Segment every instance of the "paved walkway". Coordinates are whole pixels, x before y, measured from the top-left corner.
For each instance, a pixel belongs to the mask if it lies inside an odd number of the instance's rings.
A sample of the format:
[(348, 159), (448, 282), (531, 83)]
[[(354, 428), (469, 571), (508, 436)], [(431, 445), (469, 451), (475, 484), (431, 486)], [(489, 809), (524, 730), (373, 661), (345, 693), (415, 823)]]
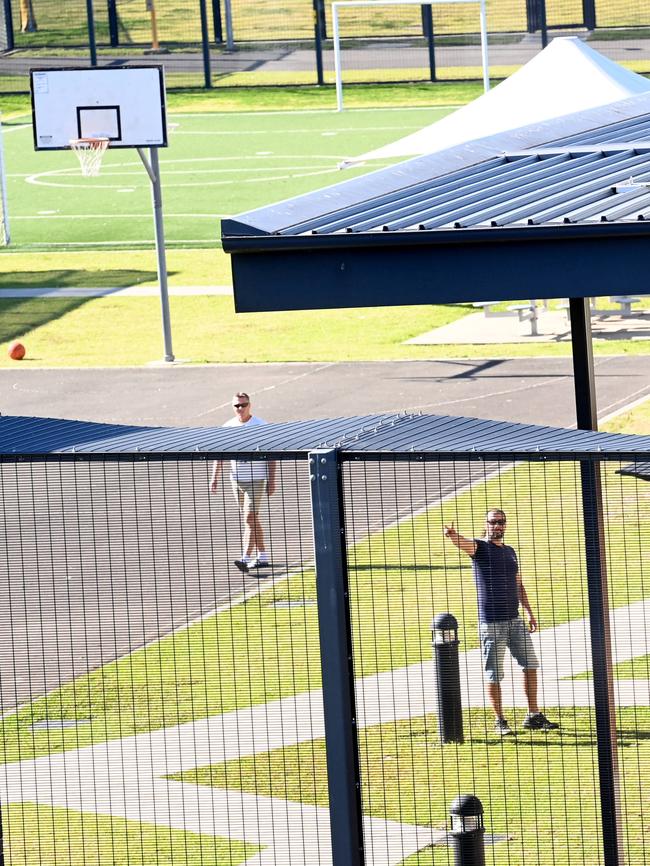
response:
[[(559, 311), (539, 311), (537, 321), (537, 335), (532, 335), (529, 321), (520, 322), (516, 315), (486, 315), (481, 312), (471, 314), (446, 325), (407, 340), (406, 344), (423, 345), (469, 344), (474, 345), (507, 344), (567, 343), (571, 341), (571, 329), (566, 313)], [(600, 340), (650, 340), (650, 310), (638, 311), (632, 316), (623, 317), (613, 310), (606, 314), (592, 315), (591, 322), (593, 338)]]
[[(329, 856), (329, 810), (280, 799), (167, 780), (167, 775), (310, 741), (324, 736), (321, 690), (315, 691), (157, 731), (50, 756), (6, 765), (4, 778), (0, 782), (0, 800), (4, 803), (30, 801), (242, 840), (262, 846), (263, 850), (247, 861), (248, 866), (266, 866), (289, 861), (294, 866), (327, 863)], [(545, 706), (592, 706), (591, 680), (564, 679), (590, 670), (589, 625), (587, 618), (542, 631), (533, 637), (541, 662), (540, 692)], [(433, 663), (427, 662), (357, 680), (358, 727), (362, 728), (436, 712)], [(394, 866), (425, 845), (444, 843), (445, 831), (365, 817), (364, 824), (373, 865)], [(616, 664), (649, 652), (644, 629), (650, 615), (650, 599), (612, 611), (613, 659)], [(464, 708), (485, 707), (479, 649), (461, 655), (461, 688)], [(617, 681), (616, 692), (619, 706), (650, 706), (650, 684), (648, 680)], [(523, 691), (510, 669), (504, 681), (504, 706), (525, 706)]]

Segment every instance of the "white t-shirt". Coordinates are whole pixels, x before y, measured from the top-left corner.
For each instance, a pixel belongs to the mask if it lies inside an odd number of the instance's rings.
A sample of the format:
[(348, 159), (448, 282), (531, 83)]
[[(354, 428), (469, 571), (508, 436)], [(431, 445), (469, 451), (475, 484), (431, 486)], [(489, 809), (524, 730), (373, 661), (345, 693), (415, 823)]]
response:
[[(231, 460), (231, 478), (241, 481), (248, 482), (260, 480), (267, 480), (268, 476), (267, 462), (262, 460), (251, 461), (245, 460)], [(229, 427), (243, 428), (265, 424), (266, 422), (258, 417), (252, 415), (247, 422), (240, 423), (237, 417), (233, 417), (222, 426)]]

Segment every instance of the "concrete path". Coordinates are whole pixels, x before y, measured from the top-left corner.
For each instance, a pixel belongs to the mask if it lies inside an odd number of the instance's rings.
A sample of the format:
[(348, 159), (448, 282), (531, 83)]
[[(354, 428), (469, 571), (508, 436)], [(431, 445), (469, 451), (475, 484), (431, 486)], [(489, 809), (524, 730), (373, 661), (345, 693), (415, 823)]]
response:
[[(323, 737), (322, 693), (315, 691), (157, 731), (50, 756), (6, 765), (4, 777), (0, 782), (0, 800), (4, 803), (31, 801), (242, 840), (264, 847), (262, 851), (246, 862), (251, 866), (271, 866), (276, 863), (317, 864), (329, 860), (329, 818), (327, 809), (262, 796), (166, 780), (166, 775), (258, 754)], [(581, 618), (533, 636), (542, 665), (539, 691), (546, 705), (553, 707), (591, 706), (591, 681), (563, 679), (590, 670), (589, 622)], [(433, 663), (427, 662), (357, 680), (357, 703), (360, 729), (435, 712)], [(444, 831), (366, 817), (364, 826), (374, 866), (394, 866), (422, 846), (444, 842)], [(611, 612), (614, 664), (648, 653), (645, 625), (650, 617), (650, 601), (641, 601)], [(479, 649), (461, 655), (461, 688), (464, 707), (485, 707)], [(650, 683), (646, 680), (616, 681), (618, 706), (650, 706)], [(504, 681), (504, 704), (509, 707), (526, 705), (518, 676), (510, 668)]]

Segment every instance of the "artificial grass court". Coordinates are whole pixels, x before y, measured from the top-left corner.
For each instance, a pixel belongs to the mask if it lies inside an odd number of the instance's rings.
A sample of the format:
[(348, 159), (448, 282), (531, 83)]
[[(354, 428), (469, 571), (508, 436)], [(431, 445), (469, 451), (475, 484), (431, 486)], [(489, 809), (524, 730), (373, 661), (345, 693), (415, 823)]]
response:
[[(315, 606), (281, 606), (277, 603), (314, 599), (314, 573), (307, 568), (229, 610), (217, 614), (75, 680), (2, 720), (4, 761), (23, 760), (192, 721), (319, 688), (321, 679)], [(476, 647), (476, 604), (469, 562), (443, 541), (442, 526), (452, 519), (468, 533), (480, 526), (486, 505), (498, 501), (515, 515), (510, 532), (525, 567), (526, 586), (542, 629), (584, 617), (587, 609), (580, 536), (579, 469), (571, 464), (535, 463), (516, 466), (427, 512), (370, 536), (349, 549), (351, 603), (357, 677), (395, 670), (431, 659), (430, 621), (442, 609), (459, 612), (462, 651)], [(507, 744), (493, 736), (489, 714), (479, 708), (465, 711), (466, 744), (440, 748), (435, 718), (416, 716), (361, 729), (360, 741), (365, 811), (377, 817), (442, 828), (450, 799), (463, 787), (476, 792), (484, 803), (489, 831), (512, 837), (507, 847), (494, 848), (527, 864), (568, 866), (577, 844), (587, 864), (598, 863), (598, 820), (594, 718), (589, 708), (546, 708), (563, 725), (559, 733), (523, 735)], [(318, 738), (237, 761), (190, 769), (175, 778), (189, 784), (211, 785), (326, 806), (323, 741)], [(617, 475), (613, 464), (603, 471), (609, 560), (618, 562), (618, 578), (611, 583), (611, 604), (615, 608), (645, 597), (643, 552), (630, 539), (646, 537), (650, 528), (644, 483)], [(648, 788), (639, 783), (650, 770), (650, 745), (641, 734), (650, 721), (648, 707), (619, 710), (621, 775), (630, 862), (637, 862), (644, 845), (642, 817), (650, 807)], [(446, 863), (446, 850), (428, 848), (406, 860), (404, 866)], [(75, 729), (33, 731), (31, 725), (45, 719), (91, 720)], [(105, 850), (114, 827), (101, 818), (90, 840)], [(144, 826), (145, 840), (169, 838), (169, 828)], [(52, 818), (55, 835), (64, 833), (68, 815), (59, 810)], [(173, 862), (199, 863), (194, 847)], [(120, 842), (114, 866), (131, 866)], [(616, 520), (624, 504), (632, 502), (625, 521)], [(580, 653), (571, 654), (579, 674)], [(544, 521), (539, 520), (539, 502), (544, 502)], [(521, 722), (519, 711), (510, 720)]]
[[(448, 107), (368, 110), (258, 113), (176, 113), (169, 118), (169, 147), (160, 149), (166, 243), (168, 247), (217, 247), (221, 218), (364, 174), (382, 166), (382, 162), (340, 171), (337, 166), (345, 157), (355, 156), (414, 131), (448, 113)], [(49, 250), (81, 246), (152, 247), (153, 233), (150, 181), (135, 149), (108, 149), (98, 178), (82, 178), (74, 153), (33, 151), (32, 126), (24, 117), (5, 126), (4, 141), (13, 250)]]

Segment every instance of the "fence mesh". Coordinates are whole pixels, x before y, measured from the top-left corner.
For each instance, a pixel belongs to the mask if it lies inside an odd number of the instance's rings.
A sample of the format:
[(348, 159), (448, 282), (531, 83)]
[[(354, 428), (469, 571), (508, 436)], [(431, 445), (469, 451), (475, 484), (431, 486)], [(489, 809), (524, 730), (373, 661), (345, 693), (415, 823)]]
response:
[[(125, 458), (119, 461), (0, 462), (1, 585), (5, 606), (0, 645), (2, 759), (0, 793), (5, 861), (14, 864), (242, 864), (331, 864), (328, 788), (308, 465), (304, 459), (277, 461), (277, 491), (258, 508), (272, 565), (240, 573), (245, 525), (226, 475), (210, 494), (211, 463), (205, 460)], [(483, 802), (488, 864), (593, 865), (603, 863), (589, 615), (581, 465), (575, 462), (392, 459), (344, 460), (342, 474), (366, 856), (367, 864), (452, 864), (448, 810), (458, 794), (473, 793)], [(607, 558), (623, 837), (628, 863), (647, 862), (649, 797), (644, 781), (649, 770), (650, 674), (648, 670), (650, 487), (647, 480), (620, 473), (621, 463), (602, 462), (603, 542)], [(505, 543), (514, 549), (537, 627), (531, 638), (540, 666), (537, 674), (539, 706), (559, 730), (525, 730), (527, 706), (521, 671), (506, 650), (502, 670), (503, 713), (514, 735), (498, 734), (484, 679), (471, 558), (444, 534), (453, 525), (467, 539), (482, 538), (487, 509), (506, 511)], [(442, 743), (431, 622), (441, 613), (453, 613), (458, 623), (463, 742)]]
[[(282, 5), (266, 0), (252, 5), (244, 0), (110, 0), (93, 4), (97, 63), (152, 62), (164, 63), (168, 87), (186, 87), (331, 83), (334, 79), (331, 0), (290, 0)], [(341, 36), (345, 83), (482, 79), (478, 33), (478, 5), (442, 3), (431, 6), (432, 30), (426, 25), (427, 7), (398, 5), (341, 9)], [(638, 72), (650, 73), (650, 19), (647, 5), (639, 0), (624, 4), (608, 0), (489, 0), (487, 7), (491, 76), (499, 80), (526, 63), (549, 39), (559, 35), (578, 35), (606, 56)], [(35, 65), (85, 65), (91, 55), (86, 0), (9, 0), (0, 7), (0, 87), (4, 92), (28, 90), (28, 69)]]

